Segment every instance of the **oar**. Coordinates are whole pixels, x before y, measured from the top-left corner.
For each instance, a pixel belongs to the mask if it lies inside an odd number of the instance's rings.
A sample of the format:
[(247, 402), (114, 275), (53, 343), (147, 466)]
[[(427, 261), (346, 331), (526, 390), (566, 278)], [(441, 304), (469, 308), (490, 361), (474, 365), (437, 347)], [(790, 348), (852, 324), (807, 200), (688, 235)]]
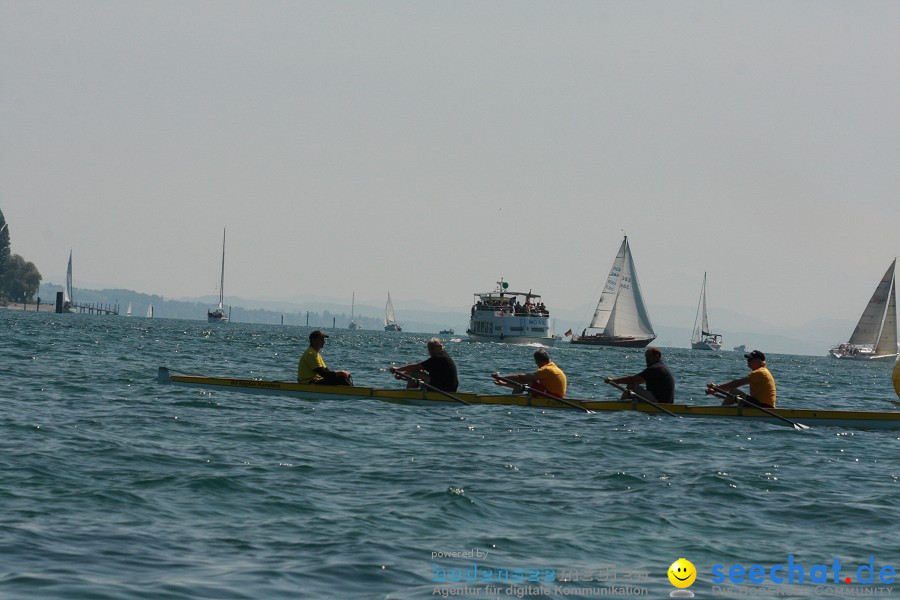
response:
[(419, 385), (429, 390), (443, 395), (453, 400), (468, 405), (472, 403), (466, 401), (459, 397), (431, 385), (421, 380), (400, 371), (395, 367), (391, 367), (389, 371), (396, 376), (409, 381), (414, 381)]
[(723, 398), (729, 398), (744, 404), (749, 407), (757, 409), (781, 420), (791, 425), (798, 430), (803, 430), (810, 429), (810, 426), (797, 422), (792, 421), (782, 416), (767, 408), (749, 402), (739, 394), (731, 393), (718, 386), (713, 385), (707, 389), (713, 392), (708, 392)]
[(633, 391), (614, 382), (605, 380), (605, 382), (623, 392), (627, 393), (633, 397), (637, 397), (639, 400), (647, 403), (659, 410), (674, 417), (681, 418), (681, 415), (676, 414), (667, 409), (662, 407), (659, 403), (650, 400)]
[(519, 386), (528, 391), (529, 394), (535, 394), (543, 397), (561, 402), (574, 408), (580, 409), (589, 414), (594, 414), (594, 411), (590, 410), (582, 405), (579, 404), (534, 388), (526, 384), (520, 383), (498, 375), (494, 377), (495, 380), (499, 380)]

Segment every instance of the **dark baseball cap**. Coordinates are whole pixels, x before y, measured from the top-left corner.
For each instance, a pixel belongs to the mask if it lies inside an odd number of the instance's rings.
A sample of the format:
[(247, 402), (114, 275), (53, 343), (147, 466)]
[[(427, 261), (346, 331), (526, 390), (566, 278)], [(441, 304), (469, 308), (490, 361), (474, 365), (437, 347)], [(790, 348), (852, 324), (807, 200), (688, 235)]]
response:
[(329, 336), (321, 331), (319, 330), (313, 330), (309, 335), (309, 340), (312, 341), (320, 337), (323, 338), (328, 338)]
[(753, 350), (753, 351), (744, 355), (746, 359), (756, 359), (765, 362), (766, 359), (764, 353), (758, 350)]

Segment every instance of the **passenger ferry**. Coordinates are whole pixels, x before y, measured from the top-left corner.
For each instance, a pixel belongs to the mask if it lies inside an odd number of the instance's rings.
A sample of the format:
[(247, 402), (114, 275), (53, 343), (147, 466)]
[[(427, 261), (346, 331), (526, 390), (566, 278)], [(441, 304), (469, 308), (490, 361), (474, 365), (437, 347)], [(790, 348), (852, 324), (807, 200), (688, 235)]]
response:
[(501, 278), (495, 291), (475, 294), (475, 301), (472, 307), (467, 334), (471, 341), (489, 341), (509, 343), (537, 343), (552, 345), (554, 341), (549, 323), (549, 312), (541, 300), (541, 296), (530, 291), (526, 293), (509, 291), (509, 284)]

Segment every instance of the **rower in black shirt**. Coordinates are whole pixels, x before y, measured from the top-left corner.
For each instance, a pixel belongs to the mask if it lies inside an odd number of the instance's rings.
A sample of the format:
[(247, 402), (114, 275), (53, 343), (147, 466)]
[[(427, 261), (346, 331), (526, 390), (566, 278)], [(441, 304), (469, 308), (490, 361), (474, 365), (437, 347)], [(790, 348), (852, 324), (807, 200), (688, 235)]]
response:
[[(674, 395), (675, 381), (669, 369), (662, 361), (662, 355), (660, 349), (656, 347), (649, 347), (645, 352), (647, 368), (636, 374), (616, 378), (606, 377), (605, 383), (625, 384), (628, 390), (657, 403), (674, 403)], [(630, 392), (625, 392), (621, 399), (628, 399)], [(639, 387), (641, 383), (646, 384), (646, 389)]]
[[(456, 392), (458, 388), (458, 375), (455, 363), (443, 348), (442, 342), (438, 337), (433, 337), (427, 343), (427, 347), (430, 357), (421, 363), (412, 363), (391, 369), (394, 372), (398, 372), (413, 378), (418, 379), (440, 390), (448, 392)], [(408, 380), (407, 387), (414, 388), (418, 386), (414, 380)]]

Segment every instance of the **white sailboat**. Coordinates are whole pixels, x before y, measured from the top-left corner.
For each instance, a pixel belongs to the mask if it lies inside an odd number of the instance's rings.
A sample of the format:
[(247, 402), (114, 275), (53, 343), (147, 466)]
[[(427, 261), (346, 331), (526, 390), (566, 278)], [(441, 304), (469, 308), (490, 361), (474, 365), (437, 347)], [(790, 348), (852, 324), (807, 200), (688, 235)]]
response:
[(154, 310), (152, 302), (151, 302), (148, 307), (146, 315), (147, 318), (153, 318), (154, 314)]
[(351, 320), (348, 326), (348, 330), (361, 330), (362, 328), (361, 324), (356, 323), (354, 319), (355, 315), (354, 313), (355, 309), (355, 292), (353, 292), (351, 304)]
[(712, 350), (717, 351), (721, 349), (722, 345), (722, 335), (710, 333), (708, 324), (706, 298), (706, 283), (707, 275), (705, 271), (700, 299), (691, 342), (691, 348), (699, 350)]
[(131, 317), (132, 315), (132, 304), (133, 303), (129, 302), (127, 307), (126, 316)]
[(402, 331), (402, 327), (397, 322), (393, 305), (391, 299), (389, 292), (388, 295), (385, 312), (384, 331)]
[(828, 353), (835, 358), (855, 360), (896, 360), (898, 356), (897, 318), (895, 272), (896, 257), (875, 290), (848, 342), (832, 348)]
[(63, 301), (62, 310), (63, 312), (74, 313), (75, 311), (73, 296), (74, 293), (73, 284), (72, 250), (70, 248), (70, 254), (67, 267), (66, 284), (63, 293)]
[(225, 250), (225, 228), (223, 228), (222, 262), (221, 267), (221, 274), (219, 290), (219, 299), (216, 310), (208, 311), (208, 323), (222, 323), (227, 322), (228, 318), (225, 314), (223, 305), (224, 297), (224, 272)]
[(626, 347), (644, 347), (656, 338), (638, 281), (635, 267), (627, 237), (625, 236), (613, 263), (590, 325), (586, 328), (580, 336), (573, 335), (570, 343), (579, 344)]

